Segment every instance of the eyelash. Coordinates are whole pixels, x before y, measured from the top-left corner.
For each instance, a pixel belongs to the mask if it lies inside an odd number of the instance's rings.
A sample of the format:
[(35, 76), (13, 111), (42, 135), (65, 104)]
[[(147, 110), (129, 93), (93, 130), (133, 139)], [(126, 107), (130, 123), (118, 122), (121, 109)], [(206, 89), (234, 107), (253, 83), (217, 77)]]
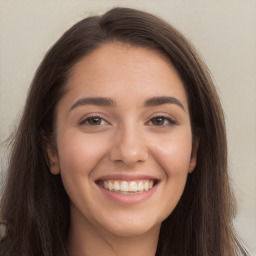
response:
[[(150, 125), (162, 127), (174, 125), (178, 125), (178, 122), (175, 120), (169, 117), (163, 116), (164, 115), (161, 115), (153, 117), (148, 121), (145, 123), (148, 125)], [(102, 125), (102, 124), (91, 124), (88, 122), (98, 119), (99, 122), (100, 120), (100, 123), (103, 121), (106, 122), (103, 125), (107, 125), (110, 124), (110, 123), (100, 116), (95, 115), (91, 115), (93, 116), (90, 116), (80, 122), (79, 125), (97, 126), (98, 126)], [(152, 124), (153, 119), (155, 122), (157, 119), (161, 119), (164, 120), (164, 124), (163, 124), (156, 125)], [(167, 120), (167, 124), (166, 122)]]
[(99, 119), (97, 120), (103, 121), (107, 124), (111, 124), (103, 118), (99, 116), (95, 115), (97, 116), (91, 115), (93, 116), (90, 116), (80, 122), (79, 125), (83, 125), (94, 126), (101, 126), (96, 124), (96, 125), (89, 124), (89, 121), (95, 119)]
[(152, 124), (152, 120), (162, 119), (165, 123), (167, 121), (168, 123), (157, 125), (152, 125), (154, 126), (158, 126), (163, 127), (167, 126), (176, 125), (178, 124), (178, 122), (172, 118), (161, 115), (153, 117), (147, 122), (147, 124), (151, 122)]

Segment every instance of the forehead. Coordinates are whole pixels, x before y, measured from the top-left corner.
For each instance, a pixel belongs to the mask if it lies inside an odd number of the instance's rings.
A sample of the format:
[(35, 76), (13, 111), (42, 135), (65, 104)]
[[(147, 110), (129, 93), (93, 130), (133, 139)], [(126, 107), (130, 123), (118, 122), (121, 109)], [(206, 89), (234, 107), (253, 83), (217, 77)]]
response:
[[(82, 58), (78, 63), (76, 63), (72, 69), (70, 78), (74, 79), (77, 74), (86, 70), (95, 71), (95, 70), (108, 71), (112, 72), (111, 68), (116, 68), (118, 67), (118, 71), (125, 70), (130, 71), (128, 70), (132, 68), (142, 72), (149, 69), (155, 69), (157, 72), (157, 68), (166, 69), (170, 68), (176, 71), (171, 62), (164, 54), (159, 51), (152, 49), (148, 47), (136, 46), (125, 43), (119, 42), (110, 42), (102, 45), (98, 48)], [(120, 64), (126, 64), (119, 67), (118, 65)]]
[(67, 86), (67, 91), (74, 94), (85, 94), (82, 96), (107, 96), (105, 97), (119, 96), (124, 91), (127, 97), (140, 95), (141, 98), (145, 97), (166, 96), (175, 96), (181, 98), (185, 106), (187, 102), (185, 90), (178, 73), (168, 58), (163, 54), (157, 51), (144, 47), (140, 47), (116, 42), (103, 45), (86, 56), (82, 58), (79, 62), (75, 64), (70, 74)]

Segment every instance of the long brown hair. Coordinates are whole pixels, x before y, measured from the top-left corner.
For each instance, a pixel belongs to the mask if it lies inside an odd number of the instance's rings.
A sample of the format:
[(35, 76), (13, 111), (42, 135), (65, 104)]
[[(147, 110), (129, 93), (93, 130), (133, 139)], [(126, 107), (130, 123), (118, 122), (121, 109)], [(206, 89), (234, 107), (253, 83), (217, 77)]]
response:
[(115, 8), (100, 16), (89, 17), (79, 22), (69, 29), (54, 45), (48, 52), (39, 67), (32, 82), (22, 118), (13, 142), (8, 173), (8, 180), (1, 203), (1, 218), (8, 223), (8, 236), (0, 242), (0, 254), (7, 256), (31, 255), (46, 256), (66, 255), (65, 247), (69, 226), (69, 200), (62, 184), (61, 177), (52, 175), (49, 170), (45, 147), (48, 142), (54, 143), (54, 126), (56, 105), (65, 92), (65, 86), (71, 69), (80, 59), (103, 44), (113, 41), (118, 41), (137, 46), (147, 47), (163, 53), (175, 67), (183, 81), (188, 97), (191, 121), (193, 133), (200, 137), (200, 143), (198, 151), (198, 161), (195, 171), (189, 175), (184, 192), (177, 206), (167, 219), (162, 223), (156, 256), (165, 256), (169, 255), (178, 256), (234, 256), (240, 254), (247, 255), (235, 235), (232, 225), (232, 220), (234, 216), (234, 203), (229, 184), (227, 169), (227, 149), (224, 119), (222, 108), (210, 75), (205, 65), (189, 42), (175, 28), (153, 15), (137, 10), (126, 8)]

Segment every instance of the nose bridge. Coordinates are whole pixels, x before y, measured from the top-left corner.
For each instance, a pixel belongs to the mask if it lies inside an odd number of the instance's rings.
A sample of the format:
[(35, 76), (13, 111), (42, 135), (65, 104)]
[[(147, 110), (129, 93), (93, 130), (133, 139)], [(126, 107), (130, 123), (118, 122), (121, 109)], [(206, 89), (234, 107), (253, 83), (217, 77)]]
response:
[(128, 165), (132, 165), (138, 162), (142, 162), (146, 160), (148, 156), (148, 151), (143, 134), (143, 129), (139, 129), (141, 128), (136, 124), (131, 122), (129, 124), (123, 125), (118, 129), (115, 138), (111, 152), (111, 160), (116, 161), (121, 161)]

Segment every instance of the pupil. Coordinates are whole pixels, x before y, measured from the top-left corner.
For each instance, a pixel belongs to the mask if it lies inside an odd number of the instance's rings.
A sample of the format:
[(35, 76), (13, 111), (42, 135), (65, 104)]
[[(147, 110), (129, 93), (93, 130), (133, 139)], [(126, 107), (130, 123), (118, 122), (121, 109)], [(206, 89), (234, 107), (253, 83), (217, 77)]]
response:
[(100, 120), (101, 122), (100, 118), (98, 118), (94, 117), (94, 118), (89, 119), (89, 123), (93, 125), (97, 125), (100, 124)]
[(159, 125), (163, 124), (163, 118), (159, 117), (157, 119), (156, 117), (153, 121), (153, 123), (157, 124), (155, 125)]

